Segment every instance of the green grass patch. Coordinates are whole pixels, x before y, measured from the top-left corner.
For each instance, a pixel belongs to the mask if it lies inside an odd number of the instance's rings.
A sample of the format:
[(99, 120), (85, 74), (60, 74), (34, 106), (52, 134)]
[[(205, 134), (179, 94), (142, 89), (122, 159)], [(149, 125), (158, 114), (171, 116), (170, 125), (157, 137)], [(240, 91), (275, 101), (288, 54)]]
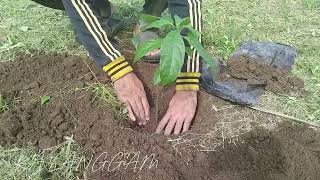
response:
[(73, 29), (66, 13), (62, 11), (49, 9), (35, 3), (29, 0), (22, 0), (12, 1), (0, 0), (0, 40), (0, 61), (9, 60), (13, 59), (17, 52), (30, 53), (34, 52), (35, 50), (50, 51), (79, 53), (82, 48), (75, 42)]
[(7, 111), (8, 110), (9, 110), (10, 103), (5, 97), (0, 94), (0, 113), (3, 112)]
[(50, 149), (40, 152), (36, 148), (32, 147), (26, 147), (20, 148), (16, 147), (12, 148), (5, 148), (0, 146), (0, 177), (3, 179), (16, 179), (20, 180), (25, 179), (39, 180), (48, 179), (76, 179), (77, 173), (77, 169), (78, 165), (81, 160), (81, 157), (79, 153), (79, 148), (71, 138), (68, 138), (66, 142)]
[(18, 99), (16, 98), (9, 98), (6, 96), (0, 93), (0, 113), (2, 113), (16, 106), (16, 104), (18, 101)]

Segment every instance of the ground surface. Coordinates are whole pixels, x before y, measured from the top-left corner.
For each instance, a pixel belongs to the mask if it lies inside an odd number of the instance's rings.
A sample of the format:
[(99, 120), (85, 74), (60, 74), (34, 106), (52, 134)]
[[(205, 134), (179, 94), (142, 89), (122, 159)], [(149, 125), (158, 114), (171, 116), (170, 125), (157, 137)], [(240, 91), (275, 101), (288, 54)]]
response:
[[(0, 146), (8, 146), (14, 144), (19, 146), (31, 144), (43, 149), (50, 148), (64, 142), (64, 136), (70, 136), (74, 133), (74, 139), (81, 147), (81, 152), (85, 155), (87, 164), (79, 162), (80, 166), (87, 172), (83, 175), (80, 170), (79, 177), (93, 179), (152, 179), (156, 180), (181, 179), (227, 179), (317, 179), (320, 175), (320, 136), (319, 132), (305, 126), (282, 122), (277, 118), (270, 115), (258, 113), (243, 107), (232, 105), (220, 99), (201, 92), (199, 109), (191, 131), (181, 136), (172, 136), (168, 137), (152, 134), (156, 126), (156, 102), (158, 102), (159, 117), (165, 111), (168, 101), (162, 101), (172, 93), (170, 88), (163, 90), (154, 88), (151, 78), (142, 78), (148, 90), (153, 112), (152, 120), (146, 127), (140, 128), (114, 112), (115, 106), (100, 99), (98, 95), (90, 91), (90, 84), (106, 81), (88, 59), (64, 54), (42, 54), (34, 56), (21, 55), (13, 62), (0, 63), (0, 84), (5, 85), (0, 87), (0, 92), (6, 96), (16, 99), (15, 107), (8, 110), (0, 115)], [(139, 76), (144, 77), (152, 72), (155, 66), (143, 63), (136, 67)], [(47, 104), (41, 104), (40, 97), (45, 95), (53, 97)], [(163, 92), (157, 97), (154, 92)]]

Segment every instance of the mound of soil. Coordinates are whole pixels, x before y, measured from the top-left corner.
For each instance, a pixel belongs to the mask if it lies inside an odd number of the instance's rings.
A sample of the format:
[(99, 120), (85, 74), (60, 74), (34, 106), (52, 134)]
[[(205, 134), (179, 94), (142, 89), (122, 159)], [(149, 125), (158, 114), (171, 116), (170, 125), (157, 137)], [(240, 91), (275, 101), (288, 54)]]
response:
[(262, 84), (266, 85), (266, 90), (277, 93), (286, 93), (293, 90), (299, 90), (303, 89), (304, 85), (304, 81), (301, 79), (296, 77), (290, 76), (289, 70), (276, 68), (264, 63), (262, 61), (250, 58), (246, 56), (241, 56), (237, 57), (231, 57), (227, 62), (227, 69), (226, 73), (233, 78), (237, 79), (244, 80), (251, 84)]
[[(0, 63), (0, 93), (15, 99), (16, 106), (0, 114), (0, 146), (21, 145), (34, 144), (41, 149), (49, 148), (63, 142), (65, 136), (74, 135), (74, 139), (81, 147), (87, 163), (78, 162), (90, 179), (157, 180), (216, 180), (269, 179), (308, 179), (313, 180), (320, 178), (320, 135), (317, 130), (295, 124), (285, 123), (278, 124), (278, 120), (270, 115), (260, 114), (246, 108), (233, 105), (203, 92), (199, 94), (199, 108), (191, 130), (187, 133), (179, 136), (167, 136), (153, 134), (158, 120), (165, 111), (168, 103), (174, 91), (170, 87), (164, 90), (156, 88), (152, 85), (152, 74), (156, 66), (142, 63), (135, 68), (146, 86), (152, 108), (152, 118), (146, 127), (139, 127), (126, 119), (116, 115), (111, 105), (103, 101), (95, 94), (90, 91), (90, 84), (99, 81), (108, 84), (108, 80), (103, 73), (95, 68), (91, 61), (87, 58), (62, 54), (41, 54), (33, 56), (21, 55), (13, 62)], [(48, 94), (52, 99), (46, 104), (41, 104), (40, 97)], [(262, 127), (262, 123), (269, 124), (277, 124), (272, 128)]]

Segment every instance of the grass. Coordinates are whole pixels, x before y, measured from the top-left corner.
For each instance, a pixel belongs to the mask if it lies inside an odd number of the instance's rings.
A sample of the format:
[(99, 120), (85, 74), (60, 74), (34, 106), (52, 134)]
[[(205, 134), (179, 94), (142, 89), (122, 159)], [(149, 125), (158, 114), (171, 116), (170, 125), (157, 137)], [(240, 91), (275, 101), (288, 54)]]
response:
[(9, 105), (10, 103), (5, 97), (0, 94), (0, 113), (3, 112), (7, 111), (9, 109)]
[(107, 86), (103, 84), (99, 83), (91, 83), (93, 84), (88, 84), (88, 86), (84, 88), (75, 90), (82, 90), (89, 91), (95, 94), (95, 97), (98, 98), (104, 102), (105, 102), (110, 105), (112, 107), (115, 118), (113, 119), (119, 120), (123, 120), (127, 119), (127, 115), (128, 113), (126, 108), (125, 107), (117, 98), (113, 88), (111, 86)]
[(0, 146), (0, 168), (0, 176), (3, 179), (28, 179), (32, 180), (53, 179), (76, 179), (78, 165), (81, 160), (78, 149), (78, 147), (71, 138), (68, 138), (66, 142), (55, 147), (47, 150), (41, 153), (39, 153), (37, 149), (33, 147), (28, 147), (20, 148), (16, 147), (8, 149)]
[[(268, 93), (261, 100), (260, 106), (313, 122), (320, 122), (320, 27), (319, 15), (320, 11), (320, 0), (270, 0), (266, 1), (260, 0), (203, 0), (204, 34), (204, 44), (211, 54), (225, 58), (238, 48), (241, 42), (253, 40), (267, 40), (287, 44), (296, 47), (299, 51), (296, 64), (292, 73), (305, 80), (305, 88), (307, 92), (302, 98), (299, 94), (292, 93), (288, 95)], [(27, 0), (20, 0), (12, 1), (0, 0), (0, 61), (12, 60), (18, 52), (31, 53), (35, 50), (66, 52), (83, 55), (87, 53), (75, 42), (73, 29), (65, 12), (46, 8)], [(39, 154), (35, 149), (12, 149), (0, 148), (0, 157), (7, 157), (0, 165), (0, 176), (9, 179), (22, 179), (27, 175), (37, 172), (34, 179), (41, 178), (41, 172), (46, 170), (49, 165), (44, 156)], [(117, 15), (122, 17), (128, 24), (126, 31), (132, 31), (136, 18), (142, 8), (143, 0), (114, 0), (118, 7)], [(72, 177), (72, 163), (68, 164), (62, 162), (73, 162), (74, 156), (68, 151), (62, 151), (59, 157), (64, 156), (61, 160), (62, 164), (58, 170), (51, 172), (57, 176)], [(106, 101), (113, 102), (115, 108), (119, 107), (113, 93), (104, 86), (92, 85), (91, 89)], [(6, 102), (1, 99), (2, 108), (6, 109)], [(28, 163), (16, 163), (20, 160)]]
[(0, 113), (2, 113), (12, 108), (14, 108), (19, 101), (18, 98), (14, 97), (16, 98), (9, 98), (6, 96), (0, 93)]
[(71, 26), (65, 12), (59, 11), (53, 11), (47, 8), (40, 8), (40, 6), (28, 0), (20, 0), (12, 2), (9, 2), (5, 0), (0, 0), (1, 7), (0, 8), (0, 38), (2, 41), (0, 39), (0, 60), (8, 60), (13, 58), (17, 52), (31, 53), (35, 50), (53, 51), (62, 52), (68, 51), (74, 53), (78, 53), (82, 50), (76, 43), (74, 39), (74, 34)]

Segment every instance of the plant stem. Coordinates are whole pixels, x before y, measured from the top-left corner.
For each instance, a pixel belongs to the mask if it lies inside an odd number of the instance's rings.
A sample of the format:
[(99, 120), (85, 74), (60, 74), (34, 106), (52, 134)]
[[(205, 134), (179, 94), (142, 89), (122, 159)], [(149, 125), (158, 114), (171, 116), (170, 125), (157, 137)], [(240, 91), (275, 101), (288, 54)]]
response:
[(158, 95), (162, 92), (160, 92), (160, 87), (158, 86), (156, 86), (156, 93), (155, 108), (155, 112), (156, 126), (158, 124), (159, 112), (159, 100), (160, 96)]

